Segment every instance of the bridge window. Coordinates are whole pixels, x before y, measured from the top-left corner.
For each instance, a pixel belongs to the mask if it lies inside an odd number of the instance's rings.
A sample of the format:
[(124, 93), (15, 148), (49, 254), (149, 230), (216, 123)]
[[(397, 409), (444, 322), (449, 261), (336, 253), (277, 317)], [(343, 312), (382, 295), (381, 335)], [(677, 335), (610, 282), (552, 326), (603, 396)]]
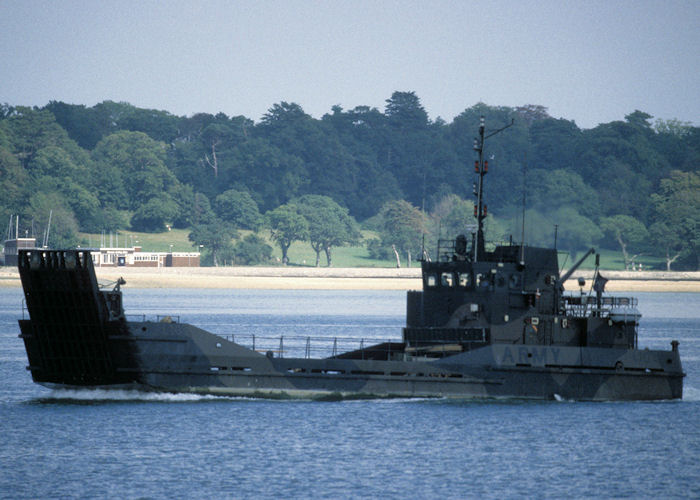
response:
[(444, 272), (441, 276), (441, 284), (444, 286), (452, 287), (454, 284), (454, 279), (453, 274), (448, 272)]
[(436, 285), (437, 281), (436, 280), (436, 276), (432, 274), (429, 274), (425, 276), (426, 286), (431, 287), (437, 286)]
[(468, 273), (459, 273), (459, 286), (462, 287), (466, 288), (470, 286), (471, 284), (471, 275)]

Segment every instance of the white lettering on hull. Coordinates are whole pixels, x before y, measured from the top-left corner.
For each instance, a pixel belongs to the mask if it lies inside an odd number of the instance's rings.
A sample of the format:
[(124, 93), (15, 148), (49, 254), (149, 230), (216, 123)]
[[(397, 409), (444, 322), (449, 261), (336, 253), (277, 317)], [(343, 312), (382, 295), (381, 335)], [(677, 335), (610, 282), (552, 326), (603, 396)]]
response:
[(560, 356), (560, 349), (555, 347), (535, 347), (531, 346), (525, 347), (512, 347), (508, 346), (503, 348), (500, 358), (499, 364), (504, 365), (528, 365), (543, 366), (549, 364), (559, 364)]

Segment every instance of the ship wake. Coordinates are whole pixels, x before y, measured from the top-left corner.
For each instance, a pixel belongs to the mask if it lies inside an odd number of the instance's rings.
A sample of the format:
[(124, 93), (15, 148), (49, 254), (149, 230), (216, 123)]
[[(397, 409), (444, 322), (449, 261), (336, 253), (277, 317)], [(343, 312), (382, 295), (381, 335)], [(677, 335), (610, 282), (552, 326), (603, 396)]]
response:
[(42, 403), (73, 403), (82, 404), (120, 402), (165, 402), (172, 403), (183, 402), (187, 403), (205, 401), (220, 401), (226, 399), (235, 399), (220, 396), (180, 393), (167, 393), (147, 392), (132, 390), (72, 389), (53, 389), (49, 395), (35, 400)]

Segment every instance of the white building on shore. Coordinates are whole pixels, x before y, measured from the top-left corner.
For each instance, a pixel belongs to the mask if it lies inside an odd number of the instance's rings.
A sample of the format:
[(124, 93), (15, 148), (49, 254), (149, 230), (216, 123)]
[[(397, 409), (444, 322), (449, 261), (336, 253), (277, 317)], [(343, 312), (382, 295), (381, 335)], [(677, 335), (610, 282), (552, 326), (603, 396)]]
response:
[(200, 267), (200, 252), (143, 252), (139, 246), (134, 247), (105, 247), (91, 250), (93, 264), (97, 267), (196, 267)]

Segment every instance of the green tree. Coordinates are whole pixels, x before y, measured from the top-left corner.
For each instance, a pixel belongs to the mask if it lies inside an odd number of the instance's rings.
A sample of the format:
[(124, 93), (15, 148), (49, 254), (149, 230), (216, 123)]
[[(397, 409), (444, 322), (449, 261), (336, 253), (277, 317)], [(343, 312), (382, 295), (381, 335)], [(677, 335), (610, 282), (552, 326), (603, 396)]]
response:
[(665, 259), (667, 271), (671, 271), (671, 265), (682, 255), (685, 248), (684, 241), (679, 233), (673, 230), (670, 225), (662, 221), (658, 221), (649, 226), (649, 232), (651, 241), (654, 245), (656, 251), (661, 250)]
[(581, 137), (581, 131), (573, 121), (549, 118), (534, 120), (529, 127), (529, 147), (527, 160), (529, 164), (545, 170), (560, 169), (575, 170), (576, 166), (575, 146)]
[(616, 121), (583, 131), (573, 150), (575, 151), (577, 168), (583, 179), (597, 191), (601, 205), (601, 213), (606, 215), (623, 214), (636, 218), (645, 223), (649, 220), (652, 206), (647, 202), (656, 184), (672, 170), (668, 160), (658, 149), (659, 142), (657, 135), (649, 123), (650, 115), (639, 110), (625, 116), (625, 121)]
[[(306, 114), (298, 104), (284, 102), (273, 106), (263, 118), (256, 130), (257, 135), (266, 139), (273, 145), (301, 162), (306, 174), (300, 177), (301, 182), (297, 194), (317, 194), (331, 196), (340, 203), (345, 204), (356, 195), (355, 191), (360, 178), (363, 174), (359, 169), (358, 163), (354, 161), (351, 153), (342, 142), (332, 124), (327, 121), (319, 121)], [(329, 169), (333, 170), (333, 175), (329, 175)]]
[(207, 252), (213, 266), (218, 267), (220, 258), (228, 254), (233, 255), (233, 247), (232, 240), (237, 234), (234, 228), (219, 220), (215, 219), (205, 223), (201, 223), (193, 226), (187, 238), (196, 246), (203, 247), (203, 251)]
[(99, 201), (91, 190), (72, 180), (67, 178), (63, 178), (56, 181), (56, 185), (67, 201), (77, 220), (81, 231), (88, 232), (98, 232), (106, 228), (101, 224), (105, 216), (105, 212), (101, 209)]
[[(385, 169), (393, 174), (398, 181), (404, 198), (408, 201), (417, 205), (424, 205), (425, 198), (438, 192), (440, 184), (445, 183), (445, 177), (450, 176), (452, 180), (444, 185), (451, 187), (463, 185), (463, 178), (453, 174), (452, 169), (457, 161), (448, 145), (442, 143), (439, 127), (432, 129), (426, 112), (414, 92), (394, 92), (386, 102), (386, 126), (384, 130), (385, 144), (378, 159)], [(443, 175), (435, 175), (439, 170)]]
[(155, 140), (159, 141), (172, 142), (178, 137), (181, 123), (183, 119), (172, 115), (165, 111), (139, 108), (125, 102), (104, 101), (90, 108), (80, 105), (68, 104), (58, 101), (52, 101), (42, 109), (50, 111), (55, 117), (57, 122), (67, 131), (71, 138), (84, 148), (91, 150), (104, 137), (119, 130), (137, 131), (145, 133)]
[[(319, 168), (321, 178), (327, 183), (333, 182), (333, 186), (326, 184), (326, 190), (316, 189), (316, 184), (311, 182), (315, 193), (329, 195), (336, 201), (349, 209), (350, 214), (359, 219), (365, 219), (378, 213), (385, 202), (395, 199), (400, 199), (404, 196), (395, 173), (387, 167), (395, 158), (395, 154), (389, 150), (391, 136), (400, 132), (388, 129), (388, 118), (377, 109), (366, 106), (358, 106), (351, 110), (344, 112), (340, 106), (334, 106), (332, 114), (324, 115), (322, 120), (326, 126), (325, 132), (335, 134), (334, 153), (333, 157), (322, 157)], [(337, 168), (342, 169), (342, 175), (328, 175)], [(335, 147), (336, 142), (342, 147)]]
[(126, 130), (145, 133), (155, 140), (170, 143), (178, 137), (179, 131), (179, 126), (181, 119), (173, 115), (166, 111), (138, 108), (128, 104), (122, 103), (125, 107), (125, 111), (118, 121), (118, 128)]
[[(97, 164), (97, 168), (109, 171), (110, 175), (118, 177), (123, 184), (128, 196), (126, 207), (134, 211), (153, 198), (164, 192), (169, 192), (177, 187), (178, 181), (165, 165), (166, 152), (164, 144), (153, 140), (145, 134), (141, 132), (120, 131), (103, 138), (93, 150), (92, 155)], [(105, 194), (110, 198), (108, 191), (112, 186), (106, 186), (97, 185), (100, 195)]]
[(266, 263), (271, 260), (272, 252), (272, 247), (266, 243), (264, 239), (255, 234), (249, 234), (242, 240), (236, 243), (233, 250), (234, 259), (237, 264), (248, 265), (257, 265)]
[(649, 234), (643, 223), (633, 217), (626, 215), (614, 215), (616, 216), (606, 217), (601, 220), (601, 229), (616, 241), (620, 248), (623, 255), (625, 269), (629, 269), (633, 260), (640, 254), (630, 256), (630, 248), (636, 249), (641, 247), (649, 239)]
[(418, 96), (413, 91), (405, 92), (395, 91), (390, 98), (386, 100), (385, 115), (389, 118), (389, 122), (403, 129), (414, 129), (426, 128), (429, 123), (428, 115), (422, 105)]
[(697, 165), (700, 164), (700, 141), (698, 141), (700, 128), (694, 127), (688, 122), (682, 122), (676, 119), (670, 120), (657, 120), (654, 127), (656, 133), (654, 137), (654, 148), (660, 152), (669, 163), (672, 168), (684, 171), (692, 171), (697, 170)]
[(92, 226), (88, 226), (84, 231), (97, 233), (103, 231), (114, 232), (120, 229), (127, 228), (130, 224), (131, 213), (119, 210), (113, 207), (99, 207), (93, 219)]
[(299, 195), (308, 183), (308, 171), (306, 166), (300, 158), (287, 152), (272, 144), (266, 138), (252, 138), (238, 145), (227, 152), (226, 161), (221, 160), (219, 179), (220, 185), (239, 191), (248, 191), (260, 210), (270, 210)]
[(256, 231), (260, 228), (263, 222), (263, 218), (259, 211), (257, 203), (253, 199), (248, 192), (231, 189), (216, 197), (215, 204), (216, 215), (221, 219), (230, 223), (239, 228), (248, 229)]
[[(27, 171), (36, 179), (46, 176), (57, 178), (65, 177), (79, 181), (85, 182), (89, 175), (89, 171), (85, 163), (81, 164), (76, 162), (74, 158), (64, 149), (59, 146), (50, 145), (37, 150), (32, 157), (27, 166)], [(86, 161), (88, 157), (81, 155), (81, 160)]]
[(646, 112), (635, 110), (635, 111), (625, 116), (625, 120), (630, 124), (640, 129), (651, 129), (651, 124), (648, 122), (654, 117)]
[(426, 231), (426, 221), (422, 212), (406, 201), (400, 200), (386, 203), (380, 213), (382, 224), (382, 240), (385, 246), (389, 246), (394, 250), (397, 262), (397, 267), (401, 267), (399, 253), (406, 253), (409, 268), (411, 266), (412, 254), (416, 252), (422, 247), (424, 235)]
[(304, 195), (295, 201), (299, 211), (305, 218), (308, 224), (308, 238), (312, 247), (316, 254), (316, 268), (320, 265), (320, 252), (325, 251), (328, 267), (332, 267), (332, 248), (357, 242), (361, 236), (357, 222), (348, 214), (348, 210), (339, 205), (329, 197), (318, 195)]
[(645, 176), (635, 172), (635, 168), (628, 164), (612, 157), (601, 160), (600, 166), (594, 186), (600, 201), (600, 209), (603, 214), (622, 214), (641, 219), (646, 220), (651, 208), (648, 199), (652, 191), (652, 181)]
[(2, 121), (12, 148), (12, 152), (26, 169), (37, 152), (45, 147), (54, 146), (64, 149), (74, 162), (78, 164), (83, 163), (87, 158), (85, 152), (74, 142), (69, 138), (67, 133), (57, 124), (53, 115), (48, 111), (39, 111), (34, 109), (18, 106), (9, 117)]
[(69, 135), (74, 140), (83, 148), (88, 150), (92, 150), (102, 137), (116, 131), (117, 124), (111, 120), (109, 115), (105, 112), (104, 108), (98, 105), (92, 108), (88, 108), (84, 105), (69, 104), (59, 101), (51, 101), (43, 109), (50, 111), (54, 116), (57, 122)]
[(185, 184), (179, 183), (178, 188), (173, 189), (170, 194), (178, 207), (177, 215), (172, 219), (173, 227), (182, 229), (190, 227), (190, 217), (192, 213), (194, 205), (195, 195), (193, 187)]
[(195, 226), (203, 224), (210, 224), (216, 219), (216, 215), (212, 209), (210, 202), (207, 196), (201, 193), (195, 193), (192, 200), (188, 220), (190, 226)]
[(303, 241), (308, 237), (309, 226), (307, 221), (295, 204), (289, 203), (278, 207), (270, 211), (266, 214), (267, 224), (271, 231), (271, 237), (280, 247), (282, 254), (282, 261), (285, 266), (289, 262), (288, 253), (288, 249), (293, 242), (298, 240)]
[[(3, 187), (2, 193), (6, 200), (0, 203), (16, 214), (20, 212), (31, 211), (27, 206), (30, 197), (39, 193), (54, 193), (51, 198), (60, 199), (70, 215), (63, 216), (64, 211), (56, 207), (60, 219), (71, 220), (65, 225), (69, 230), (77, 215), (80, 227), (89, 228), (95, 216), (97, 206), (90, 178), (90, 163), (88, 154), (76, 144), (56, 122), (51, 112), (17, 106), (0, 124), (0, 160), (3, 172), (0, 177)], [(57, 228), (63, 223), (59, 220)]]
[(99, 201), (90, 182), (90, 172), (87, 164), (77, 164), (68, 152), (59, 146), (47, 146), (37, 151), (29, 163), (28, 170), (34, 181), (34, 187), (36, 191), (47, 192), (56, 191), (60, 193), (72, 210), (81, 230), (86, 231), (99, 231), (105, 228), (98, 225), (102, 217)]
[(131, 226), (133, 230), (144, 232), (162, 232), (166, 231), (166, 223), (172, 221), (178, 212), (178, 207), (176, 202), (166, 193), (162, 193), (152, 198), (147, 202), (139, 207), (134, 214), (131, 220)]

